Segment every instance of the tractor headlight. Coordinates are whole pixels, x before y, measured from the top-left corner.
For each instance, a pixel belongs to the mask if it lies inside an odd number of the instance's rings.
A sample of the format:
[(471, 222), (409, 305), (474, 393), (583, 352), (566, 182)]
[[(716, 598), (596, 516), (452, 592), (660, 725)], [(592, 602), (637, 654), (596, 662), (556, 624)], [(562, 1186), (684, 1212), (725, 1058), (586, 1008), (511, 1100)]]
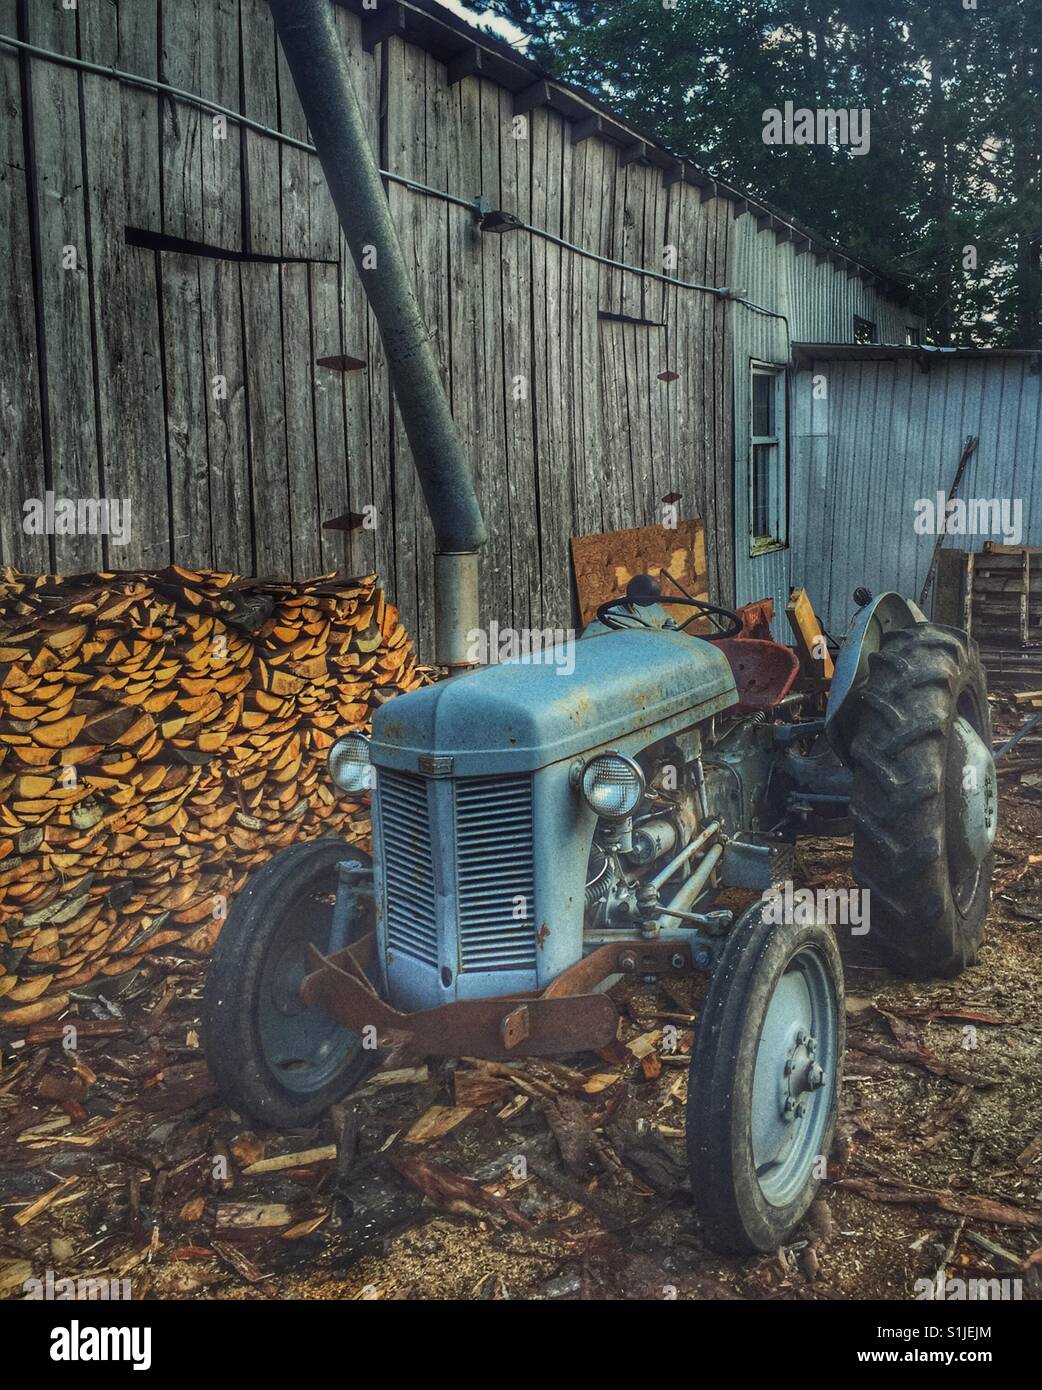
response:
[(591, 809), (600, 817), (611, 819), (622, 819), (631, 815), (639, 805), (645, 790), (645, 780), (642, 770), (635, 761), (617, 752), (608, 752), (594, 757), (578, 770), (577, 782), (583, 797)]
[(348, 793), (361, 793), (371, 787), (371, 768), (368, 735), (355, 731), (337, 740), (330, 749), (328, 761), (329, 772), (334, 783), (341, 791)]

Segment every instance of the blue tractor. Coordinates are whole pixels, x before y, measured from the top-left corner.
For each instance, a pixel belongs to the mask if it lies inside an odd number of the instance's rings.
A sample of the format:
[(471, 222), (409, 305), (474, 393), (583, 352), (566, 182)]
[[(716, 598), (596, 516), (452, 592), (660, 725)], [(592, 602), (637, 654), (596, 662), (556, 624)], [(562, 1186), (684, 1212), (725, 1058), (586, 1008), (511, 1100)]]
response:
[[(384, 1043), (415, 1054), (501, 1058), (600, 1050), (616, 1037), (619, 1015), (604, 986), (621, 976), (668, 977), (700, 969), (711, 976), (691, 1056), (687, 1119), (692, 1188), (708, 1240), (725, 1250), (771, 1250), (784, 1242), (812, 1200), (830, 1146), (840, 1089), (844, 1033), (842, 966), (828, 912), (784, 910), (798, 832), (854, 834), (854, 874), (865, 896), (857, 927), (896, 970), (915, 975), (956, 973), (976, 956), (989, 899), (997, 795), (981, 666), (964, 634), (927, 623), (915, 607), (891, 593), (865, 603), (840, 654), (825, 719), (799, 719), (802, 697), (756, 686), (756, 671), (784, 672), (788, 647), (767, 668), (768, 643), (738, 637), (739, 615), (712, 609), (712, 619), (730, 624), (717, 641), (691, 635), (669, 618), (646, 579), (601, 611), (565, 661), (518, 661), (490, 667), (394, 698), (375, 713), (372, 737), (350, 732), (330, 749), (330, 777), (345, 795), (372, 789), (373, 857), (332, 839), (294, 845), (261, 868), (235, 902), (210, 963), (205, 1008), (207, 1057), (229, 1103), (264, 1122), (285, 1127), (309, 1123), (358, 1083)], [(759, 894), (740, 914), (718, 903), (729, 889)]]
[[(867, 899), (859, 924), (884, 960), (907, 975), (954, 974), (975, 958), (989, 902), (997, 799), (985, 681), (975, 647), (963, 632), (929, 623), (915, 605), (894, 594), (860, 595), (822, 718), (793, 687), (796, 660), (789, 648), (743, 635), (741, 614), (685, 597), (663, 600), (655, 580), (639, 575), (564, 652), (489, 666), (395, 698), (376, 711), (371, 737), (351, 731), (330, 749), (330, 778), (346, 796), (372, 790), (373, 856), (329, 838), (287, 848), (260, 870), (237, 897), (211, 959), (203, 1010), (207, 1059), (229, 1104), (272, 1126), (308, 1125), (355, 1086), (386, 1044), (413, 1054), (505, 1058), (601, 1050), (615, 1040), (620, 1018), (607, 988), (616, 980), (704, 972), (710, 977), (695, 1035), (686, 1100), (692, 1193), (708, 1243), (724, 1251), (773, 1250), (788, 1239), (810, 1204), (826, 1164), (839, 1101), (844, 1040), (842, 964), (828, 910), (791, 910), (794, 846), (798, 833), (853, 835), (853, 875)], [(477, 621), (476, 556), (485, 536), (481, 515), (396, 237), (326, 0), (271, 0), (272, 11), (337, 208), (383, 335), (399, 404), (436, 534), (436, 622), (440, 664), (456, 668)]]

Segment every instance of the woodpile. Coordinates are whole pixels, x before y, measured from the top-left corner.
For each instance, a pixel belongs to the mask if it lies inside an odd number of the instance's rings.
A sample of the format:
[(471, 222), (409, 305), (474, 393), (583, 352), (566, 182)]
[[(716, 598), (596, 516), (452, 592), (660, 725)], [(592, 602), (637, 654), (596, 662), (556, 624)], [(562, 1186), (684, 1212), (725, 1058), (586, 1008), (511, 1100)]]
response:
[(67, 577), (28, 576), (0, 567), (0, 1022), (28, 1023), (60, 1014), (76, 987), (129, 970), (146, 954), (174, 942), (195, 952), (211, 949), (234, 894), (254, 867), (291, 842), (330, 833), (361, 840), (368, 832), (367, 810), (335, 793), (326, 768), (328, 749), (341, 733), (368, 725), (374, 706), (422, 682), (408, 636), (373, 576), (274, 583), (172, 567), (160, 572), (97, 573)]

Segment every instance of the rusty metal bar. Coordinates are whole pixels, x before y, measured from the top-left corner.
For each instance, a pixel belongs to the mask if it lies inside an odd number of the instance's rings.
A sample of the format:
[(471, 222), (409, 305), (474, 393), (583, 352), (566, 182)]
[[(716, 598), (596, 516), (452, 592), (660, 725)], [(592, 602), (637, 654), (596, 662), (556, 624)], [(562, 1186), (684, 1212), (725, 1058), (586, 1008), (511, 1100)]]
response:
[(416, 1013), (402, 1013), (381, 998), (365, 975), (376, 956), (375, 932), (369, 935), (334, 956), (324, 957), (315, 947), (308, 948), (312, 969), (303, 982), (300, 993), (307, 1004), (319, 1007), (353, 1033), (374, 1026), (381, 1042), (392, 1041), (415, 1055), (444, 1056), (474, 1055), (494, 1059), (596, 1050), (607, 1046), (617, 1035), (619, 1014), (608, 995), (591, 991), (615, 974), (683, 973), (694, 969), (689, 944), (672, 941), (624, 940), (603, 945), (560, 974), (542, 994), (530, 992), (479, 1000), (464, 1000)]

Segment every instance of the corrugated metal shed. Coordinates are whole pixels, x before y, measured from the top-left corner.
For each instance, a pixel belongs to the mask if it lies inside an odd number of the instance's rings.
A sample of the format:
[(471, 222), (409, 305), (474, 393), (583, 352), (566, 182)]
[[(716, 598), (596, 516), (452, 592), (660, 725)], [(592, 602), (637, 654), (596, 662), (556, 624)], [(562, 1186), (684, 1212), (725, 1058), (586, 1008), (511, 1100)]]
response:
[[(979, 445), (965, 472), (959, 496), (1021, 502), (1023, 533), (1014, 543), (1042, 545), (1042, 384), (1038, 352), (807, 344), (795, 345), (796, 372), (791, 485), (791, 567), (796, 580), (807, 587), (825, 624), (838, 635), (851, 615), (853, 588), (862, 583), (875, 592), (890, 588), (917, 597), (928, 570), (936, 536), (915, 532), (916, 500), (948, 495), (965, 439), (979, 435)], [(1001, 534), (947, 536), (945, 546), (979, 551), (987, 540), (1005, 540)]]
[[(777, 616), (775, 634), (783, 637), (788, 630), (781, 615), (792, 584), (805, 582), (802, 559), (797, 563), (792, 547), (796, 534), (804, 536), (813, 519), (799, 514), (807, 487), (796, 437), (808, 431), (800, 417), (802, 404), (789, 383), (788, 544), (769, 549), (753, 547), (750, 514), (751, 434), (750, 375), (753, 362), (790, 366), (795, 341), (854, 343), (855, 316), (874, 324), (879, 338), (903, 340), (907, 330), (920, 331), (921, 318), (886, 294), (881, 283), (864, 280), (852, 264), (846, 275), (805, 243), (789, 240), (781, 243), (765, 219), (741, 217), (736, 228), (734, 283), (750, 300), (779, 316), (772, 317), (736, 304), (733, 319), (735, 400), (735, 560), (737, 601), (741, 603), (767, 596), (774, 598)], [(811, 586), (811, 597), (818, 602), (817, 589)]]

